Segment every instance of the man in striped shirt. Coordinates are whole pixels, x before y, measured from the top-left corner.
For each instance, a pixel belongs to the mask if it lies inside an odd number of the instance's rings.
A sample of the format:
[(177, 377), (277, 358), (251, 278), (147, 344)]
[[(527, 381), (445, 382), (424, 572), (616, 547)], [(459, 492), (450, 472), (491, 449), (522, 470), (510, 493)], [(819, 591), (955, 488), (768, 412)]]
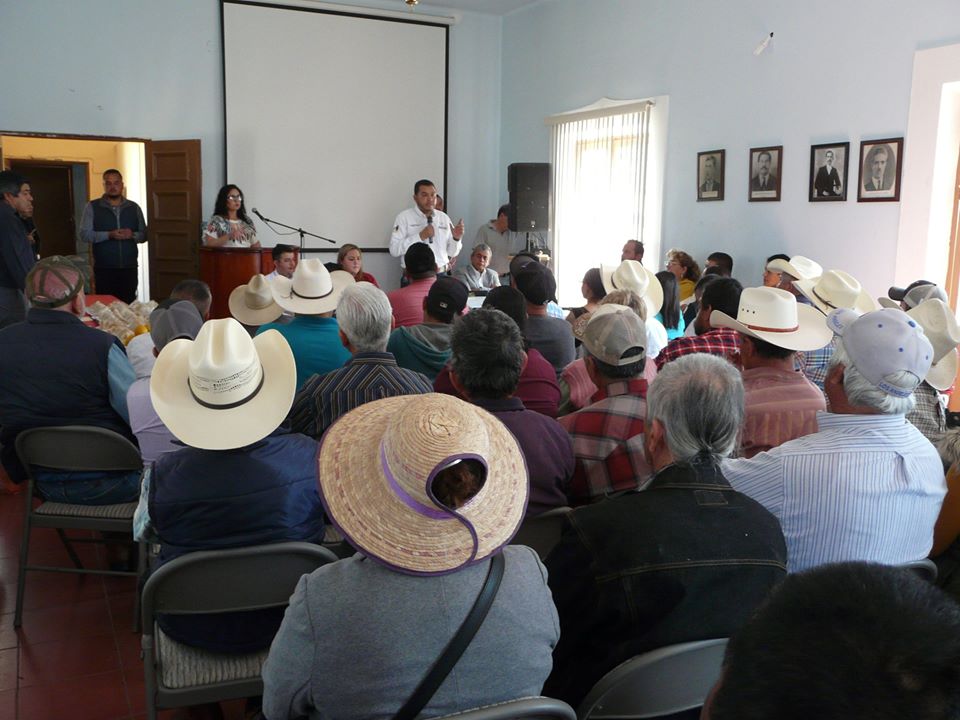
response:
[(916, 322), (900, 310), (886, 309), (859, 316), (852, 310), (842, 309), (831, 312), (826, 322), (839, 338), (824, 385), (831, 412), (818, 413), (818, 432), (794, 440), (749, 459), (724, 461), (722, 470), (734, 488), (760, 502), (780, 520), (787, 542), (790, 573), (827, 563), (858, 560), (897, 565), (926, 557), (932, 544), (932, 533), (946, 489), (941, 462), (935, 448), (903, 417), (914, 405), (912, 393), (929, 370), (934, 350)]

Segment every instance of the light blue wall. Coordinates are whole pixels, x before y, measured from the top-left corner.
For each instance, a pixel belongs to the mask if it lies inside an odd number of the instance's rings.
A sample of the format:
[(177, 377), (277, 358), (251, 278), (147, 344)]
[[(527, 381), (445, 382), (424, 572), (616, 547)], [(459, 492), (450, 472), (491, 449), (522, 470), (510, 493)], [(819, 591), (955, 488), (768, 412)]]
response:
[[(888, 0), (773, 2), (762, 0), (549, 0), (506, 16), (503, 29), (503, 82), (500, 163), (549, 160), (549, 133), (544, 117), (583, 106), (605, 96), (620, 100), (669, 94), (670, 108), (662, 247), (680, 246), (702, 259), (712, 250), (730, 250), (737, 260), (736, 274), (746, 283), (759, 283), (762, 257), (776, 252), (801, 253), (856, 274), (873, 293), (884, 291), (894, 273), (899, 203), (856, 203), (857, 168), (851, 167), (847, 203), (809, 203), (807, 193), (811, 144), (849, 140), (855, 157), (861, 139), (905, 136), (914, 50), (960, 42), (960, 1), (938, 0), (910, 3)], [(783, 201), (776, 203), (747, 203), (748, 148), (765, 145), (784, 145)], [(726, 201), (696, 203), (696, 151), (726, 148)], [(756, 58), (751, 52), (771, 30), (776, 34), (766, 53)], [(663, 259), (651, 258), (648, 267)]]

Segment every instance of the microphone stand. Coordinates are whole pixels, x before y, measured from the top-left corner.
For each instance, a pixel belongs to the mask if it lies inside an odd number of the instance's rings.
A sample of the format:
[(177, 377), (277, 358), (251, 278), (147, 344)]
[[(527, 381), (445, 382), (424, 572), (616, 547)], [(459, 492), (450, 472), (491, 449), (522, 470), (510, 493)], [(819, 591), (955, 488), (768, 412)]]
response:
[(302, 256), (305, 250), (305, 235), (337, 245), (336, 241), (326, 237), (310, 232), (306, 231), (299, 227), (295, 227), (264, 217), (260, 213), (256, 213), (259, 218), (265, 223), (275, 225), (297, 232), (299, 236), (300, 255)]

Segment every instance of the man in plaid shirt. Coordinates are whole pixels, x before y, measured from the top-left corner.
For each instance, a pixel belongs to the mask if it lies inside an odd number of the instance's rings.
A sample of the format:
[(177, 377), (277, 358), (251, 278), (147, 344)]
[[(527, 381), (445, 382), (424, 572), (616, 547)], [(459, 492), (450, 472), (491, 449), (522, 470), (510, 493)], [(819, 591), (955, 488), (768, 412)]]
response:
[(637, 465), (635, 473), (627, 460), (630, 471), (613, 476), (607, 468), (607, 457), (632, 438), (642, 440), (646, 410), (647, 383), (642, 376), (645, 363), (646, 328), (642, 319), (628, 307), (608, 303), (595, 311), (584, 332), (582, 341), (586, 351), (585, 364), (590, 377), (599, 389), (593, 398), (594, 403), (577, 412), (560, 418), (560, 423), (571, 436), (576, 463), (574, 473), (566, 494), (571, 506), (584, 505), (610, 492), (635, 488), (649, 475), (650, 469), (643, 456), (642, 442), (635, 442), (637, 451), (630, 456)]
[(659, 371), (666, 363), (683, 356), (694, 353), (706, 353), (724, 357), (739, 368), (740, 364), (740, 337), (738, 332), (725, 328), (712, 328), (710, 324), (710, 314), (715, 310), (719, 310), (733, 317), (737, 315), (742, 285), (735, 278), (721, 278), (706, 285), (700, 303), (700, 308), (694, 320), (695, 336), (678, 338), (670, 342), (655, 359)]

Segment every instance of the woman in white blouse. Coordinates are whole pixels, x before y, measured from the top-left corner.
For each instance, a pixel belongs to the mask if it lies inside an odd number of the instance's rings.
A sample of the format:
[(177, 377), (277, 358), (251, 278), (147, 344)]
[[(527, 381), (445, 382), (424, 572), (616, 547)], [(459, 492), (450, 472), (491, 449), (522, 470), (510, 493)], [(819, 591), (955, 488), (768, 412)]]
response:
[(212, 247), (242, 247), (261, 248), (260, 244), (256, 237), (256, 230), (251, 219), (247, 216), (241, 190), (235, 185), (225, 185), (219, 191), (215, 205), (214, 214), (207, 224), (203, 236), (204, 245)]

